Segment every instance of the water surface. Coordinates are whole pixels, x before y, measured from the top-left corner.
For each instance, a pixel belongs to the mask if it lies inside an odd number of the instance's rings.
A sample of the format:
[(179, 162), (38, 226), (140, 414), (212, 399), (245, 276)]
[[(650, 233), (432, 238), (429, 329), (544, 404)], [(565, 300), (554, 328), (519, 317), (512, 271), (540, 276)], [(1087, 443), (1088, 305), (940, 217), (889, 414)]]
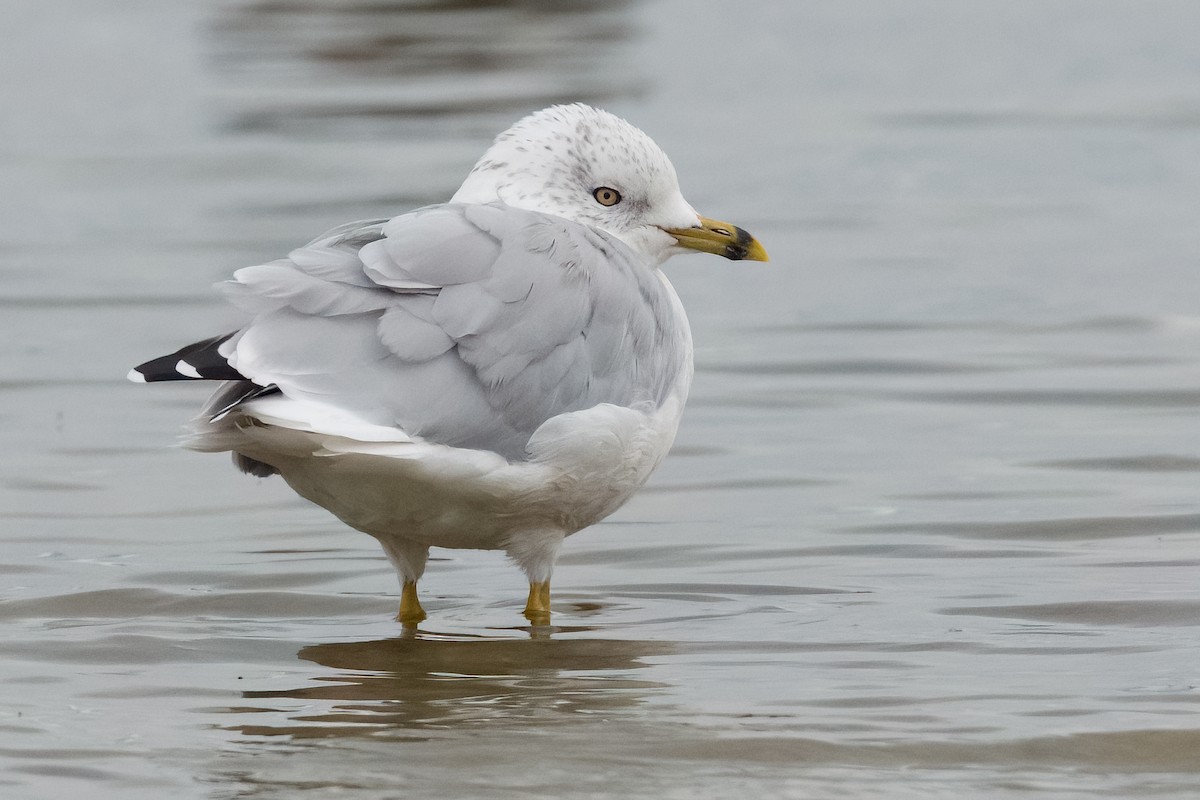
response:
[[(9, 113), (0, 116), (0, 317), (8, 345), (0, 354), (0, 625), (0, 794), (28, 798), (82, 791), (101, 797), (734, 797), (1193, 797), (1200, 774), (1200, 502), (1200, 210), (1198, 8), (1186, 2), (840, 3), (682, 3), (606, 3), (37, 2), (16, 2), (0, 83)], [(207, 286), (347, 219), (387, 215), (448, 197), (493, 135), (530, 109), (574, 98), (604, 105), (643, 126), (671, 154), (694, 206), (755, 231), (774, 261), (750, 267), (699, 256), (667, 267), (690, 313), (697, 345), (697, 381), (676, 449), (648, 488), (612, 519), (568, 541), (556, 578), (555, 629), (530, 632), (521, 616), (523, 577), (496, 554), (437, 550), (422, 588), (430, 618), (414, 636), (396, 628), (394, 575), (375, 545), (273, 482), (240, 476), (224, 460), (169, 447), (205, 393), (195, 386), (136, 387), (121, 380), (129, 365), (237, 324)]]

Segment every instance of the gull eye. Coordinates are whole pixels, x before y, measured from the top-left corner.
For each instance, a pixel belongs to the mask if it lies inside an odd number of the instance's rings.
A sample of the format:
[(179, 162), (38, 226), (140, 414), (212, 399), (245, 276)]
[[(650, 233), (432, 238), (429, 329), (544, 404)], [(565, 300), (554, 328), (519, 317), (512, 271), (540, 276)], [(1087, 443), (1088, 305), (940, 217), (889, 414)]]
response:
[(593, 192), (593, 196), (596, 201), (602, 205), (608, 207), (614, 206), (621, 201), (622, 197), (620, 193), (614, 189), (604, 186), (596, 188)]

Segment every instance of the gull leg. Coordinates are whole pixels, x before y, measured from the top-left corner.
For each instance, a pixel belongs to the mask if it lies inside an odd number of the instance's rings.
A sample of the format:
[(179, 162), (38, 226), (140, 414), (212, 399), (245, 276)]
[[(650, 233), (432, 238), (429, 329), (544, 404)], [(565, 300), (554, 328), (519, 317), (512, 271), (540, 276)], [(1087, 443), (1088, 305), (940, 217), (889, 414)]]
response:
[(426, 614), (419, 601), (416, 580), (403, 582), (402, 592), (397, 620), (406, 625), (414, 625), (426, 619)]
[(550, 580), (539, 582), (531, 582), (526, 606), (523, 615), (535, 625), (548, 625), (550, 621)]
[(523, 615), (535, 625), (550, 625), (550, 581), (558, 552), (564, 538), (564, 532), (556, 529), (537, 529), (513, 534), (505, 544), (505, 552), (525, 572), (530, 586), (528, 599)]
[(397, 537), (381, 538), (379, 540), (396, 571), (402, 586), (400, 605), (396, 619), (407, 628), (415, 628), (416, 624), (426, 619), (426, 614), (419, 601), (417, 593), (417, 583), (424, 571), (430, 547)]

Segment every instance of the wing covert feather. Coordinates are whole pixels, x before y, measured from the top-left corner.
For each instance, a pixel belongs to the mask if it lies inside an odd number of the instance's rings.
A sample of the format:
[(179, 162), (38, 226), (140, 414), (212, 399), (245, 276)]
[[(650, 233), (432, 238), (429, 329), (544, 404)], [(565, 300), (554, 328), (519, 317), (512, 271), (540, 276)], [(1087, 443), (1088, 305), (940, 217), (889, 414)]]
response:
[(342, 227), (271, 264), (239, 270), (225, 290), (239, 305), (258, 315), (232, 342), (234, 367), (260, 384), (276, 383), (285, 397), (336, 406), (373, 424), (399, 427), (408, 434), (444, 444), (490, 450), (514, 460), (523, 459), (530, 436), (551, 417), (605, 403), (623, 406), (661, 403), (688, 361), (690, 349), (687, 327), (659, 273), (615, 238), (560, 218), (498, 205), (446, 205), (428, 207), (393, 219)]

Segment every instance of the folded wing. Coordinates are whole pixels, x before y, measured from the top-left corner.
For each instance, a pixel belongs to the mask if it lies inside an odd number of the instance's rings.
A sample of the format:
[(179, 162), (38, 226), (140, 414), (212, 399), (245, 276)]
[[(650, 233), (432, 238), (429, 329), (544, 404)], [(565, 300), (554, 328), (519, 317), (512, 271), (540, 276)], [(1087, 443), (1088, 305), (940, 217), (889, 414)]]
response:
[(255, 316), (250, 324), (218, 345), (231, 371), (260, 386), (276, 386), (280, 394), (257, 402), (294, 403), (299, 417), (322, 408), (309, 424), (320, 430), (350, 420), (442, 444), (488, 450), (519, 460), (532, 433), (550, 417), (604, 403), (651, 408), (661, 403), (687, 364), (686, 325), (676, 324), (677, 308), (656, 269), (644, 263), (617, 239), (563, 219), (500, 205), (447, 205), (433, 206), (389, 220), (344, 226), (272, 263), (239, 270), (224, 289), (231, 300)]

